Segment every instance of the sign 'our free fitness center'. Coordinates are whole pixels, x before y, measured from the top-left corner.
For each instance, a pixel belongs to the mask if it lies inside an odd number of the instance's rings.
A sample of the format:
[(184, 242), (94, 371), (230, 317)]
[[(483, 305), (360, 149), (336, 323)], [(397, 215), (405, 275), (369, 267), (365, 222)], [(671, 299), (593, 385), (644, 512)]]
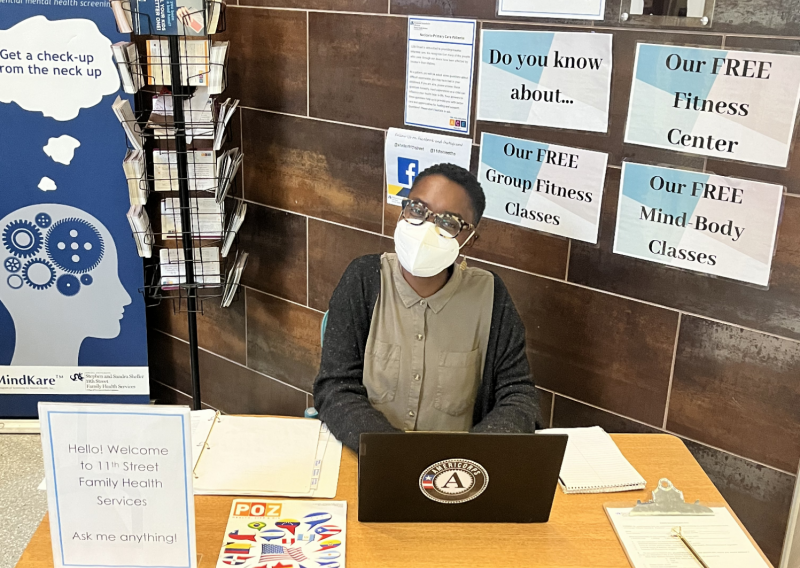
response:
[(769, 53), (734, 51), (665, 45), (638, 44), (625, 142), (718, 158), (782, 167), (787, 165), (800, 93), (800, 56)]

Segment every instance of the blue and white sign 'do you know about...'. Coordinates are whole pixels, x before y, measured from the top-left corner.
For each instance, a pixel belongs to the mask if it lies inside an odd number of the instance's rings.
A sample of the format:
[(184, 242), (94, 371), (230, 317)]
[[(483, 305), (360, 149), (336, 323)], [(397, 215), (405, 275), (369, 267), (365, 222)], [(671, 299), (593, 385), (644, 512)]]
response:
[(747, 52), (647, 44), (638, 44), (625, 142), (719, 158), (780, 167), (787, 166), (800, 94), (800, 56), (757, 52)]
[(153, 568), (197, 568), (195, 534), (190, 415), (188, 407), (154, 407), (150, 406), (49, 403), (40, 402), (39, 409), (54, 563), (55, 567)]
[(612, 38), (611, 34), (496, 30), (482, 30), (477, 120), (524, 124), (605, 133), (608, 128), (612, 66)]
[(674, 169), (624, 162), (613, 252), (659, 263), (764, 286), (768, 286), (783, 196), (783, 186)]
[(592, 243), (597, 243), (598, 230), (608, 154), (483, 133), (478, 178), (486, 194), (485, 217), (512, 224), (519, 225), (552, 234)]

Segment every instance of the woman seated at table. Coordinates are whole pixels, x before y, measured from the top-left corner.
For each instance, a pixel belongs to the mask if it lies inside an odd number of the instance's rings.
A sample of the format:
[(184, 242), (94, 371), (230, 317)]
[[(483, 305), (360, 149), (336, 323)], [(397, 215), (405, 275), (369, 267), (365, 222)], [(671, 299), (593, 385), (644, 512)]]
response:
[(470, 172), (452, 164), (438, 164), (419, 173), (405, 201), (394, 235), (396, 253), (358, 257), (346, 270), (331, 298), (320, 367), (314, 386), (314, 401), (320, 417), (340, 441), (357, 451), (361, 432), (428, 431), (459, 431), (505, 433), (533, 433), (540, 420), (538, 401), (526, 356), (525, 328), (500, 277), (482, 269), (455, 264), (460, 252), (477, 238), (476, 229), (485, 208), (485, 196), (477, 179)]

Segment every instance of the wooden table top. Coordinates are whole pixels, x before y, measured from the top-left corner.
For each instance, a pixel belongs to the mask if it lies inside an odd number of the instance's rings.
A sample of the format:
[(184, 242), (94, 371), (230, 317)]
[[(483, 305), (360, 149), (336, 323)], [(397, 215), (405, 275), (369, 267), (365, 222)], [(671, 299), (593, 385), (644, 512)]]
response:
[[(576, 567), (629, 568), (629, 564), (603, 508), (603, 503), (647, 500), (661, 477), (667, 477), (683, 492), (687, 501), (699, 500), (712, 503), (725, 503), (723, 498), (680, 439), (666, 434), (618, 434), (612, 436), (623, 454), (647, 481), (647, 490), (612, 494), (566, 495), (557, 488), (550, 522), (541, 524), (432, 524), (358, 523), (357, 518), (357, 459), (355, 453), (345, 447), (343, 452), (337, 498), (348, 502), (346, 568), (384, 567), (391, 568), (491, 567), (500, 568), (511, 566), (558, 568)], [(233, 497), (195, 496), (198, 568), (215, 568)], [(51, 568), (53, 564), (48, 518), (44, 518), (22, 556), (16, 568)]]

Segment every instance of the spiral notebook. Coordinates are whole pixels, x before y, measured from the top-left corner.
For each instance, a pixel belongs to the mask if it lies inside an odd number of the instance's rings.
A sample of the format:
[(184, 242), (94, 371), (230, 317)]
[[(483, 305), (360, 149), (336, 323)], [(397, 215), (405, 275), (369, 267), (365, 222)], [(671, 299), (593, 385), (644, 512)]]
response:
[(565, 434), (569, 437), (566, 450), (559, 476), (559, 483), (566, 494), (584, 493), (607, 493), (646, 489), (646, 482), (622, 454), (610, 436), (600, 426), (584, 428), (555, 428), (536, 432), (543, 434)]

